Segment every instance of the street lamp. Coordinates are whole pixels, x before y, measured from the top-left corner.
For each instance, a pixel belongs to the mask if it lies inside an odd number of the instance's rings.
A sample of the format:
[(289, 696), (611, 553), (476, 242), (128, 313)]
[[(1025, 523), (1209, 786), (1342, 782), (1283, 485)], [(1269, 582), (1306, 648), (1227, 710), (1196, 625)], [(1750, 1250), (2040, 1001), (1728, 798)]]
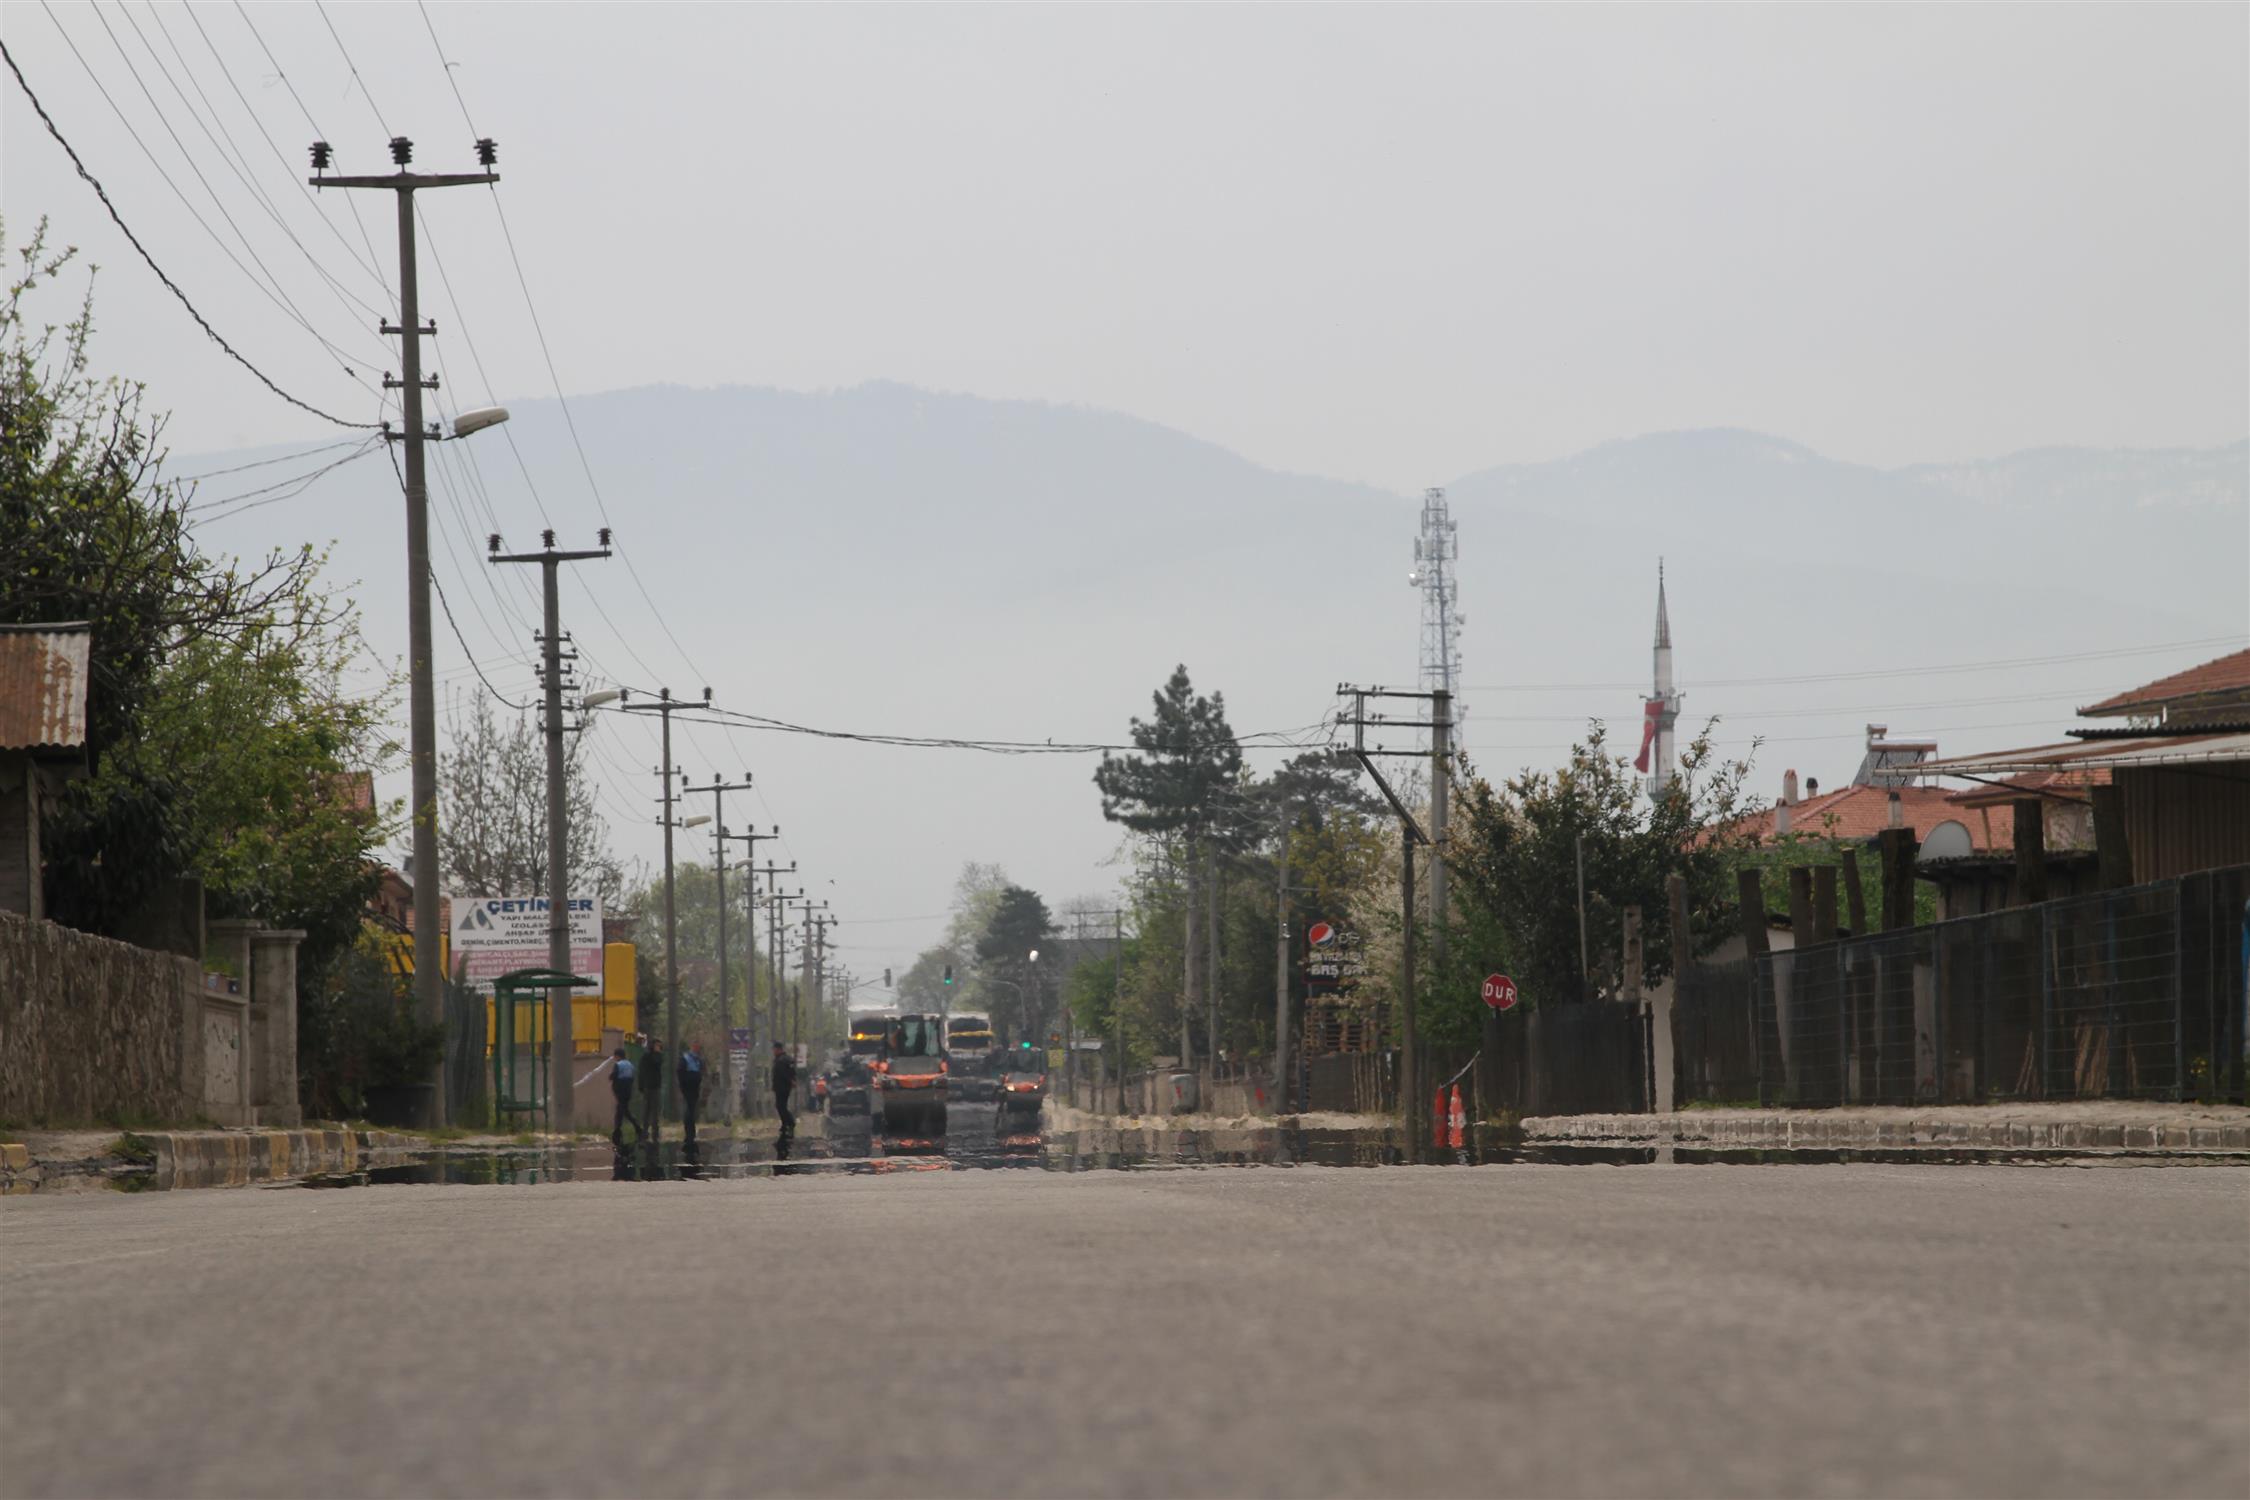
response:
[(509, 412), (505, 407), (493, 406), (461, 412), (456, 415), (452, 439), (464, 438), (476, 432), (509, 421)]
[(619, 690), (602, 690), (583, 696), (580, 707), (588, 709), (600, 707), (622, 700), (624, 693)]

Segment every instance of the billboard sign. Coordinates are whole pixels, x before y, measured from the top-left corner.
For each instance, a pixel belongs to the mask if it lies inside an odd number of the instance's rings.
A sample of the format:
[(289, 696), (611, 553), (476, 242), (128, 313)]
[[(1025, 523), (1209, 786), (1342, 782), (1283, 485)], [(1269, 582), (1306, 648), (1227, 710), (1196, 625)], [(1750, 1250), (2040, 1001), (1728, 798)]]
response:
[[(455, 969), (465, 968), (467, 985), (477, 993), (491, 995), (495, 978), (514, 970), (548, 968), (548, 930), (550, 903), (546, 898), (494, 898), (455, 896), (451, 898), (451, 949)], [(602, 912), (599, 898), (572, 898), (568, 901), (572, 972), (599, 981), (603, 976)], [(576, 991), (584, 999), (600, 994), (599, 988)]]
[(1315, 921), (1306, 926), (1306, 982), (1308, 994), (1347, 994), (1366, 973), (1363, 940), (1359, 934), (1341, 929), (1326, 921)]

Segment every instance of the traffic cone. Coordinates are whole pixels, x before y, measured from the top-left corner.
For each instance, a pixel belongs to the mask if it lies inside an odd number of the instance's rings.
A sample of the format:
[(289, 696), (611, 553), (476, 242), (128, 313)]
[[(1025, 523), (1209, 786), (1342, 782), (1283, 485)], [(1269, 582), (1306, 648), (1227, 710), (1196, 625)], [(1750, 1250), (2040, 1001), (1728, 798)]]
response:
[(1461, 1091), (1457, 1083), (1452, 1087), (1448, 1120), (1448, 1145), (1456, 1149), (1463, 1145), (1467, 1123), (1465, 1105)]

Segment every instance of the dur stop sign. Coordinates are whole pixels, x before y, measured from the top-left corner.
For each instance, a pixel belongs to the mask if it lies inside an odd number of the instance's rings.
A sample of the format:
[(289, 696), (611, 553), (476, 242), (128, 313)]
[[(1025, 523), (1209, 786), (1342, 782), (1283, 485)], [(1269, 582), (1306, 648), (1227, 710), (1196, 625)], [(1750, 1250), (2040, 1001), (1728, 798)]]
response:
[(1505, 1011), (1515, 1006), (1518, 1000), (1518, 991), (1514, 981), (1506, 975), (1494, 974), (1487, 977), (1482, 986), (1482, 1000), (1496, 1011)]

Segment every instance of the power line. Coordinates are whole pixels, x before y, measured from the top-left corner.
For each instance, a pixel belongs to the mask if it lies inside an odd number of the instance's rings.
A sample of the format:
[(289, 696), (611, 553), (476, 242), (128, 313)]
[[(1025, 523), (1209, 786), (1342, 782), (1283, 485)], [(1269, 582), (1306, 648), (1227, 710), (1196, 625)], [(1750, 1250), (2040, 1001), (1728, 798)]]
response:
[[(326, 132), (321, 129), (255, 23), (241, 0), (235, 0), (235, 8), (270, 64), (311, 128), (315, 139), (327, 139)], [(380, 269), (381, 262), (357, 205), (357, 200), (347, 196), (346, 203), (367, 253), (366, 265), (388, 297), (395, 296)]]
[[(685, 723), (709, 723), (722, 727), (731, 722), (747, 728), (902, 748), (951, 749), (1013, 755), (1075, 755), (1116, 752), (1137, 752), (1144, 748), (1136, 744), (1012, 740), (868, 733), (819, 728), (735, 710), (697, 704), (677, 710)], [(1279, 750), (1315, 748), (1313, 741), (1301, 737), (1326, 726), (1326, 721), (1288, 731), (1269, 731), (1237, 736), (1227, 743), (1244, 750)]]
[[(1695, 685), (1702, 689), (1798, 685), (1907, 676), (1942, 675), (2150, 655), (2184, 649), (2240, 645), (2241, 636), (2222, 636), (2144, 646), (2052, 655), (1926, 666), (1847, 671), (1830, 671), (1799, 675), (1710, 680)], [(1588, 682), (1473, 686), (1467, 692), (1547, 692), (1645, 689), (1646, 682)]]
[[(296, 304), (282, 285), (280, 280), (260, 256), (247, 235), (233, 217), (198, 163), (195, 153), (188, 148), (139, 72), (114, 29), (98, 6), (91, 6), (91, 11), (109, 39), (132, 79), (167, 135), (181, 154), (189, 170), (211, 201), (220, 218), (234, 234), (244, 251), (266, 280), (266, 284), (259, 289), (336, 359), (347, 375), (356, 380), (361, 380), (345, 352), (322, 334)], [(149, 50), (151, 58), (160, 72), (164, 72), (167, 81), (171, 82), (169, 73), (164, 70), (161, 60), (142, 36), (143, 47)], [(172, 88), (192, 117), (194, 109), (187, 103), (185, 94), (174, 81)], [(205, 134), (222, 161), (226, 160), (224, 149), (219, 148), (215, 140), (206, 129)], [(132, 129), (130, 122), (124, 122), (146, 154), (147, 146)], [(54, 18), (52, 8), (41, 0), (42, 5), (60, 31), (59, 19)], [(125, 18), (132, 25), (130, 11), (124, 11)], [(81, 53), (80, 60), (91, 71)], [(149, 153), (153, 165), (155, 159), (153, 153)], [(200, 117), (196, 116), (197, 125), (201, 125)], [(167, 182), (171, 182), (170, 174), (166, 174)], [(124, 120), (123, 113), (119, 111), (120, 120)], [(71, 42), (72, 49), (76, 52), (75, 43)], [(115, 102), (111, 99), (112, 107), (116, 108)], [(65, 32), (66, 43), (70, 40)], [(104, 98), (109, 97), (104, 89)], [(257, 195), (253, 189), (253, 200)], [(240, 268), (240, 260), (235, 263)]]
[(356, 450), (313, 470), (249, 490), (207, 501), (191, 501), (187, 508), (197, 525), (211, 521), (225, 519), (300, 495), (326, 474), (368, 456), (382, 439), (379, 435), (365, 440)]
[(356, 430), (375, 430), (379, 424), (347, 421), (288, 392), (231, 345), (210, 323), (179, 286), (172, 280), (122, 218), (100, 181), (90, 172), (29, 85), (11, 52), (0, 42), (0, 54), (50, 134), (62, 146), (79, 175), (95, 191), (113, 222), (167, 289), (171, 291), (213, 342), (275, 395), (306, 412), (338, 426)]
[[(1892, 703), (1782, 709), (1759, 709), (1751, 712), (1758, 718), (1820, 718), (1876, 713), (1899, 714), (1972, 705), (2042, 702), (2068, 702), (2105, 690), (2094, 688), (2030, 694), (1996, 696), (1984, 695), (1910, 703)], [(1480, 715), (1478, 721), (1523, 724), (1548, 723), (1583, 724), (1602, 715), (1575, 714), (1521, 715)]]

